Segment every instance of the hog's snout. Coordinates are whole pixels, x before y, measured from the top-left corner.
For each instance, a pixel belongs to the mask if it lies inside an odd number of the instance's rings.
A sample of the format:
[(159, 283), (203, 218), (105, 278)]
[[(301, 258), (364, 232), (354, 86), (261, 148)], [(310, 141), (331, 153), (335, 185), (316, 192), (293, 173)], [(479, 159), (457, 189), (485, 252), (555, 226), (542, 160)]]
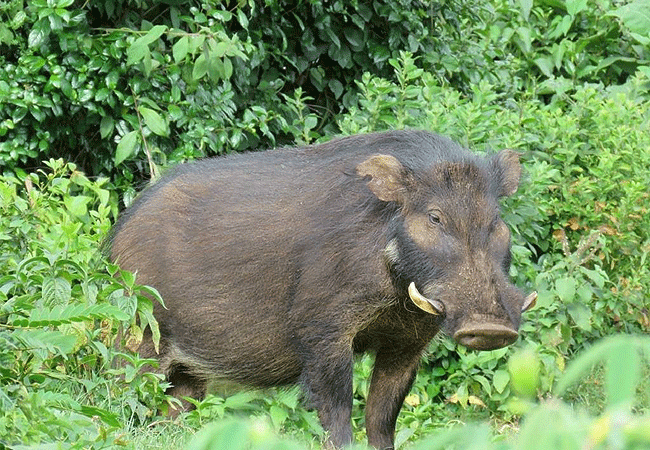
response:
[(510, 345), (516, 341), (518, 337), (518, 332), (510, 327), (504, 325), (486, 323), (488, 324), (476, 324), (463, 327), (454, 333), (454, 339), (466, 347), (477, 350), (492, 350)]

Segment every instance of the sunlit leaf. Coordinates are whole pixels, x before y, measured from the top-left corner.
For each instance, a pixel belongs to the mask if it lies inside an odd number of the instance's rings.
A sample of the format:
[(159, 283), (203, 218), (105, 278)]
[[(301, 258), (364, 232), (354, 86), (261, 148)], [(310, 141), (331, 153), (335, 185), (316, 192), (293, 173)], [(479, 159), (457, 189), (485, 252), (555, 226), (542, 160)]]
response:
[(571, 277), (564, 277), (556, 280), (555, 285), (557, 294), (564, 303), (568, 303), (573, 301), (575, 296), (576, 290), (576, 280)]
[(130, 132), (123, 136), (117, 146), (115, 156), (115, 164), (116, 166), (120, 164), (132, 155), (135, 149), (135, 147), (138, 141), (138, 134), (135, 130)]
[(142, 106), (141, 105), (138, 109), (143, 118), (145, 123), (150, 130), (157, 135), (162, 136), (168, 136), (169, 132), (166, 122), (160, 114), (152, 109)]
[(184, 59), (188, 53), (189, 49), (189, 40), (188, 36), (183, 36), (173, 45), (172, 50), (174, 60), (177, 64)]

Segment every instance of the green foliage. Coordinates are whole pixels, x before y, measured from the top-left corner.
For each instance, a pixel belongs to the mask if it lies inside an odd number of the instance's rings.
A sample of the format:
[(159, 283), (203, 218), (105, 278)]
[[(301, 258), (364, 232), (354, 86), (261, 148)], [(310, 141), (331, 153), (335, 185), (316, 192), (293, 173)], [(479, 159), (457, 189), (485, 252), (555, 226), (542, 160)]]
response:
[(17, 17), (4, 26), (12, 38), (0, 39), (2, 69), (0, 73), (0, 134), (0, 165), (9, 167), (54, 154), (79, 162), (87, 172), (107, 174), (119, 169), (118, 183), (131, 182), (136, 174), (156, 173), (156, 166), (170, 161), (247, 147), (243, 142), (244, 133), (255, 136), (259, 130), (273, 141), (266, 122), (274, 119), (262, 107), (250, 106), (250, 102), (239, 105), (231, 83), (233, 60), (247, 61), (252, 45), (226, 33), (226, 23), (237, 19), (219, 6), (204, 5), (203, 9), (192, 8), (182, 15), (176, 7), (165, 6), (166, 23), (154, 25), (147, 20), (145, 3), (137, 24), (129, 22), (133, 15), (117, 16), (114, 6), (103, 5), (116, 26), (120, 17), (126, 17), (128, 27), (93, 27), (96, 11), (77, 8), (69, 0), (61, 0), (52, 7), (51, 2), (35, 1), (22, 11), (22, 2), (12, 2), (0, 11), (0, 17)]
[(197, 408), (189, 412), (184, 419), (185, 424), (199, 429), (218, 419), (237, 417), (258, 417), (262, 420), (270, 420), (273, 429), (283, 431), (288, 434), (293, 434), (303, 440), (307, 439), (318, 442), (323, 438), (324, 434), (315, 411), (306, 411), (302, 406), (302, 391), (297, 386), (290, 389), (274, 389), (270, 391), (246, 391), (235, 393), (231, 395), (210, 395), (203, 401), (190, 400)]
[[(147, 419), (151, 414), (149, 407), (164, 401), (159, 377), (138, 372), (146, 361), (114, 350), (115, 338), (120, 330), (125, 338), (138, 333), (142, 325), (157, 330), (157, 325), (151, 314), (152, 300), (139, 294), (140, 289), (128, 273), (123, 273), (122, 282), (99, 269), (105, 265), (99, 257), (98, 249), (107, 232), (116, 208), (116, 199), (106, 178), (91, 182), (72, 164), (65, 164), (60, 160), (49, 160), (47, 172), (0, 177), (0, 274), (0, 394), (0, 442), (7, 445), (43, 443), (61, 441), (70, 443), (70, 447), (104, 446), (119, 441), (118, 431), (126, 421)], [(135, 316), (139, 316), (139, 327), (135, 323)]]
[(113, 175), (119, 187), (126, 188), (135, 180), (157, 175), (157, 166), (212, 154), (271, 146), (286, 142), (308, 142), (319, 136), (316, 131), (333, 130), (333, 114), (354, 100), (354, 81), (363, 71), (391, 75), (388, 59), (403, 49), (430, 54), (450, 36), (437, 26), (447, 18), (471, 12), (480, 3), (473, 0), (430, 5), (410, 0), (390, 0), (379, 2), (240, 2), (233, 7), (213, 1), (171, 2), (115, 0), (108, 2), (77, 4), (70, 0), (32, 1), (24, 9), (22, 1), (13, 0), (0, 5), (0, 67), (0, 166), (13, 167), (54, 156), (76, 161), (87, 173)]
[[(559, 95), (571, 91), (581, 84), (589, 82), (609, 84), (624, 83), (640, 67), (646, 67), (648, 59), (647, 42), (641, 47), (634, 25), (644, 28), (647, 35), (648, 23), (641, 18), (647, 15), (647, 2), (639, 1), (618, 8), (616, 2), (604, 1), (564, 0), (558, 1), (500, 0), (491, 3), (493, 10), (482, 12), (480, 21), (466, 19), (460, 27), (463, 39), (454, 39), (451, 54), (432, 55), (431, 71), (461, 90), (469, 92), (474, 85), (487, 80), (497, 91), (519, 96), (533, 91), (536, 96)], [(612, 20), (612, 16), (620, 17), (620, 21)]]

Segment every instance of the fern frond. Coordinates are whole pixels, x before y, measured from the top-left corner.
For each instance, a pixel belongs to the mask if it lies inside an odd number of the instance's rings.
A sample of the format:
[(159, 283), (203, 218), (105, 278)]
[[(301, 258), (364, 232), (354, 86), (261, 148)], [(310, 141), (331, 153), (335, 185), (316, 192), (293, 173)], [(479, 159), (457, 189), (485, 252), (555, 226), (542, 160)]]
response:
[(31, 311), (29, 317), (15, 320), (14, 325), (26, 327), (28, 326), (33, 327), (56, 326), (70, 323), (96, 319), (113, 319), (122, 321), (130, 319), (128, 315), (115, 306), (108, 304), (71, 304), (67, 305), (59, 305), (49, 309), (36, 309)]
[(73, 335), (68, 335), (56, 330), (32, 329), (17, 329), (12, 332), (11, 337), (21, 343), (25, 349), (34, 350), (38, 349), (47, 351), (53, 353), (64, 355), (71, 353), (75, 346), (77, 337)]

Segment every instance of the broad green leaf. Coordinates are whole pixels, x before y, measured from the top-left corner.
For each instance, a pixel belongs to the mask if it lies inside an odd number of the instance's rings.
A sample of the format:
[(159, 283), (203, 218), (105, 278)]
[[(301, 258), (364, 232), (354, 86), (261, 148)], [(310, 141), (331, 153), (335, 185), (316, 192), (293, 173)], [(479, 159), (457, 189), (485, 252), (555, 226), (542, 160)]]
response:
[(47, 34), (41, 27), (35, 28), (31, 30), (28, 36), (28, 44), (30, 48), (40, 46), (44, 41)]
[(414, 434), (416, 430), (410, 427), (401, 427), (401, 429), (396, 433), (394, 441), (395, 445), (395, 448), (402, 448), (402, 445), (407, 442), (410, 437)]
[(344, 89), (343, 85), (342, 84), (339, 80), (335, 79), (329, 79), (331, 80), (327, 83), (330, 89), (334, 94), (336, 99), (340, 98), (343, 93)]
[(578, 299), (584, 304), (589, 304), (591, 301), (594, 295), (593, 287), (589, 284), (584, 284), (579, 287), (578, 286), (577, 293)]
[(201, 47), (205, 41), (206, 37), (203, 35), (199, 35), (197, 36), (193, 36), (189, 37), (189, 53), (193, 53)]
[(355, 51), (359, 51), (363, 48), (365, 43), (364, 38), (364, 34), (362, 30), (356, 27), (349, 26), (344, 29), (344, 34), (347, 40), (354, 50)]
[(204, 54), (201, 54), (196, 60), (192, 72), (192, 78), (195, 82), (199, 80), (208, 73), (208, 62)]
[(224, 78), (224, 68), (223, 61), (219, 58), (211, 58), (207, 60), (208, 62), (208, 75), (210, 79), (216, 82), (223, 78)]
[(587, 331), (591, 331), (591, 320), (592, 312), (588, 307), (581, 303), (578, 302), (574, 302), (567, 305), (567, 310), (570, 316), (576, 325), (581, 329)]
[(573, 24), (574, 20), (574, 16), (572, 15), (565, 15), (560, 23), (556, 29), (556, 32), (559, 33), (557, 36), (565, 36), (571, 28)]
[[(71, 287), (70, 282), (63, 278), (59, 277), (48, 277), (43, 280), (42, 291), (42, 298), (47, 306), (68, 303), (71, 297)], [(43, 308), (43, 310), (50, 310), (47, 308)], [(36, 311), (41, 311), (41, 309), (37, 309)]]
[(311, 115), (305, 118), (305, 120), (304, 129), (309, 130), (313, 129), (317, 126), (318, 120), (317, 116)]
[(601, 273), (595, 270), (588, 269), (584, 267), (580, 267), (581, 272), (583, 273), (593, 282), (600, 288), (602, 289), (604, 286), (606, 279)]
[(177, 63), (181, 61), (185, 58), (188, 53), (189, 49), (189, 40), (188, 36), (183, 36), (173, 45), (172, 50), (174, 61)]
[(233, 73), (233, 66), (231, 60), (228, 58), (224, 58), (223, 61), (223, 71), (224, 79), (230, 79)]
[(121, 428), (122, 424), (119, 419), (117, 415), (107, 410), (98, 407), (85, 405), (80, 405), (80, 412), (87, 417), (92, 418), (99, 417), (103, 423), (110, 426), (110, 427)]
[(143, 330), (148, 325), (152, 334), (152, 338), (156, 352), (159, 351), (160, 336), (160, 331), (158, 323), (153, 314), (153, 305), (152, 300), (144, 296), (140, 295), (137, 298), (137, 310)]
[(572, 302), (574, 300), (576, 289), (576, 282), (574, 278), (568, 277), (563, 278), (556, 279), (555, 285), (557, 294), (564, 303)]
[(140, 40), (136, 40), (127, 50), (127, 65), (132, 65), (137, 63), (150, 53), (148, 46), (146, 43)]
[(607, 15), (618, 17), (626, 28), (635, 33), (646, 38), (650, 33), (650, 0), (637, 0), (623, 5), (614, 11), (610, 11)]
[(161, 37), (160, 36), (167, 30), (167, 26), (163, 25), (156, 25), (151, 28), (145, 35), (139, 38), (135, 41), (141, 41), (147, 45), (152, 43)]
[(332, 43), (330, 46), (330, 51), (332, 46), (334, 46), (338, 49), (341, 49), (341, 43), (339, 38), (334, 30), (335, 29), (329, 28), (331, 27), (326, 27), (324, 31), (330, 39)]
[(101, 121), (100, 124), (100, 134), (103, 140), (104, 139), (105, 139), (110, 136), (110, 135), (113, 131), (114, 127), (114, 121), (112, 117), (110, 116), (104, 116)]
[(530, 12), (532, 8), (533, 4), (533, 0), (520, 0), (519, 2), (523, 17), (527, 21), (529, 20)]
[(259, 398), (260, 394), (253, 391), (243, 391), (232, 395), (227, 398), (224, 403), (224, 407), (231, 409), (241, 409), (249, 405), (253, 401)]
[(133, 154), (136, 145), (138, 141), (138, 134), (135, 130), (130, 132), (123, 136), (117, 146), (115, 157), (115, 164), (116, 166), (120, 164), (129, 157)]
[(269, 412), (272, 421), (275, 428), (279, 429), (284, 423), (290, 414), (284, 409), (276, 405), (272, 405)]
[(57, 330), (31, 329), (17, 329), (12, 332), (12, 337), (21, 342), (23, 345), (31, 350), (36, 349), (42, 349), (54, 353), (65, 355), (69, 354), (74, 348), (76, 344), (77, 337), (73, 335), (67, 335)]
[(157, 135), (162, 136), (168, 136), (169, 133), (167, 125), (165, 121), (161, 115), (155, 111), (151, 109), (146, 107), (140, 106), (138, 109), (143, 118), (145, 123), (150, 130)]
[(571, 16), (575, 16), (576, 15), (587, 8), (587, 0), (566, 0), (566, 5), (567, 11)]
[(553, 75), (554, 63), (550, 57), (542, 57), (534, 59), (534, 61), (537, 66), (542, 72), (542, 73), (548, 77), (552, 77)]
[(226, 53), (230, 44), (227, 42), (221, 41), (209, 47), (214, 49), (213, 50), (214, 54), (209, 55), (212, 57), (216, 57), (221, 58), (226, 55)]
[(131, 317), (115, 306), (106, 303), (94, 304), (88, 304), (80, 303), (78, 304), (60, 304), (50, 308), (41, 308), (31, 311), (28, 321), (29, 326), (37, 327), (40, 326), (55, 326), (77, 322), (81, 322), (93, 319), (104, 319), (109, 318), (123, 321), (127, 320)]
[(536, 308), (548, 308), (552, 306), (555, 301), (555, 296), (551, 290), (543, 289), (538, 289), (538, 296), (536, 304)]
[(492, 386), (488, 379), (482, 375), (473, 375), (473, 380), (477, 381), (482, 387), (485, 392), (489, 395), (491, 395), (492, 391)]
[(243, 11), (242, 9), (238, 9), (237, 12), (238, 17), (238, 21), (242, 27), (246, 30), (248, 29), (249, 21), (246, 15)]
[(518, 27), (516, 31), (519, 38), (521, 39), (519, 44), (521, 49), (524, 53), (528, 55), (532, 52), (532, 41), (531, 28), (522, 26)]
[(510, 380), (510, 376), (506, 370), (499, 369), (494, 372), (493, 379), (493, 384), (495, 389), (498, 393), (502, 393), (508, 384)]
[(80, 196), (68, 196), (64, 197), (64, 204), (67, 210), (73, 215), (78, 217), (82, 217), (87, 215), (88, 211), (87, 205), (91, 200), (91, 198), (87, 196)]
[(322, 91), (324, 87), (324, 83), (325, 73), (323, 68), (319, 67), (312, 67), (310, 70), (310, 79), (314, 85), (318, 89)]

